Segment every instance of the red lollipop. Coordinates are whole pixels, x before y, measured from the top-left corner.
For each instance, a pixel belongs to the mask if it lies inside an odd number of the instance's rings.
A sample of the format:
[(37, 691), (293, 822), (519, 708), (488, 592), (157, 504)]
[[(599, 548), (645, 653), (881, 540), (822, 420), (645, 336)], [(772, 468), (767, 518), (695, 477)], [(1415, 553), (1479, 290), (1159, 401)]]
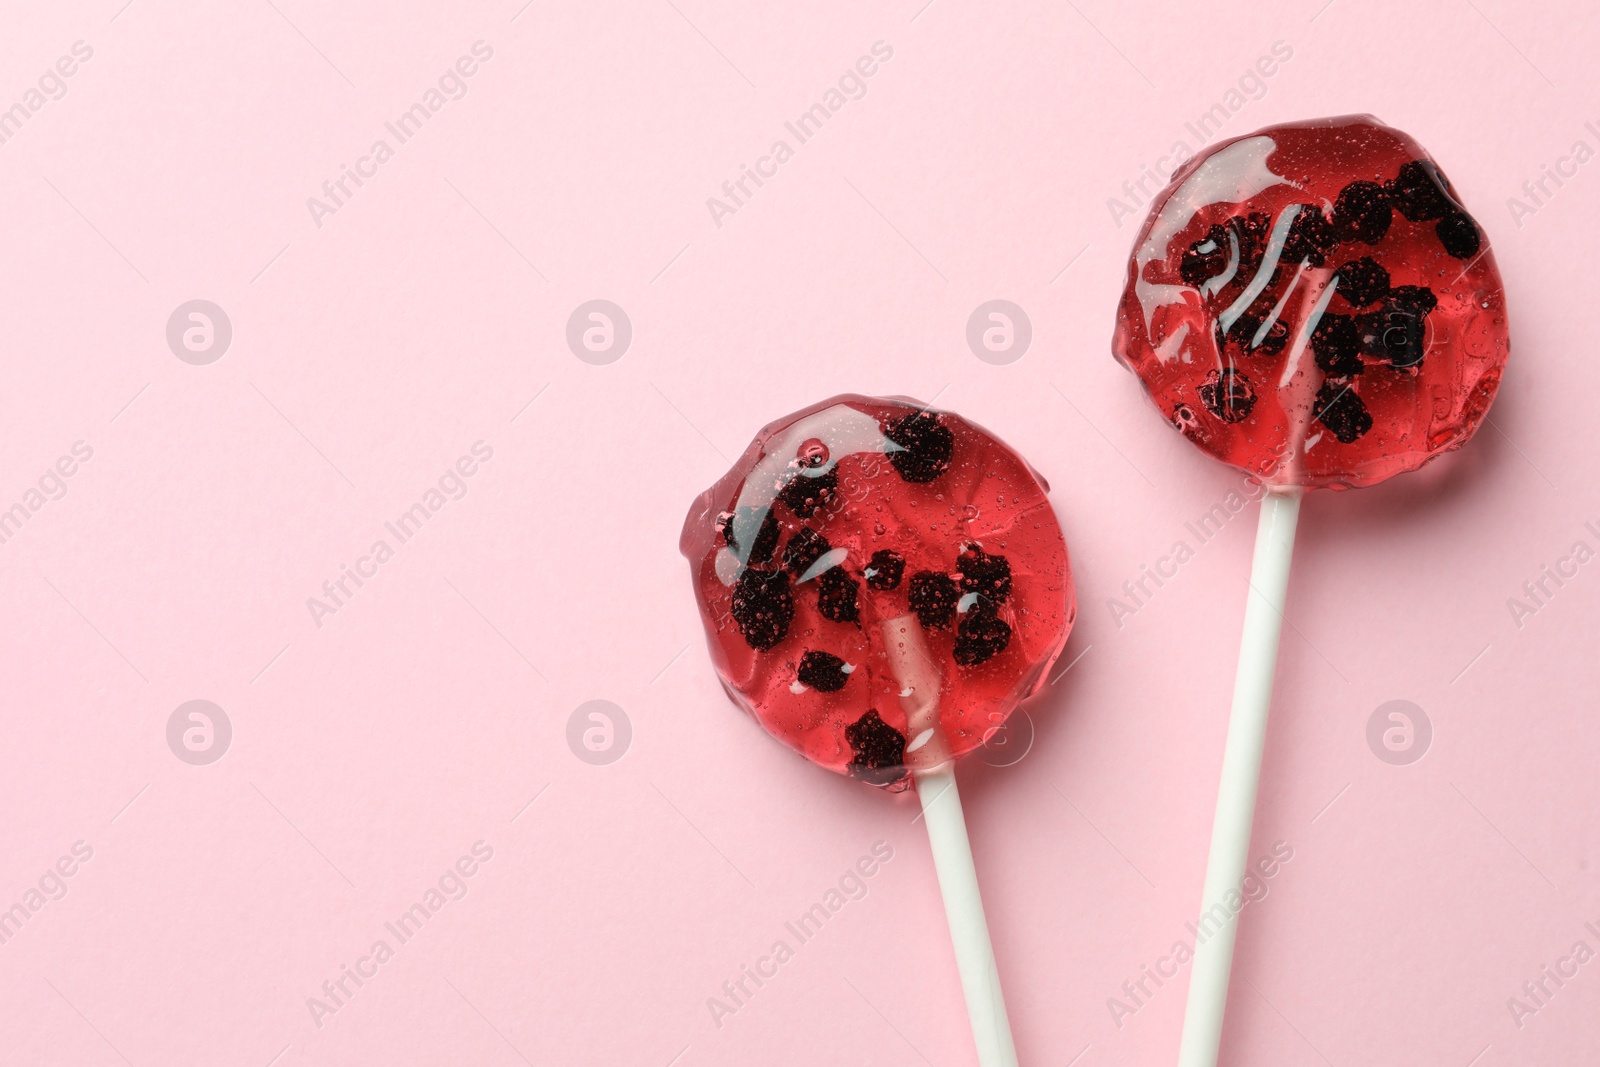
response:
[(1504, 292), (1487, 240), (1437, 166), (1413, 139), (1364, 115), (1272, 127), (1216, 146), (1181, 169), (1156, 201), (1136, 243), (1117, 323), (1113, 352), (1135, 373), (1171, 423), (1205, 451), (1275, 486), (1367, 486), (1418, 466), (1471, 438), (1495, 394), (1508, 352)]
[(764, 427), (731, 471), (692, 504), (681, 537), (715, 666), (729, 696), (779, 739), (823, 767), (896, 791), (916, 782), (928, 827), (981, 1064), (1016, 1063), (951, 766), (953, 759), (983, 744), (1023, 699), (1039, 689), (1064, 646), (1076, 609), (1064, 538), (1046, 496), (1047, 485), (1021, 457), (972, 422), (904, 399), (844, 395), (817, 404)]
[(1441, 170), (1412, 138), (1365, 115), (1274, 126), (1215, 146), (1183, 167), (1154, 202), (1134, 247), (1112, 347), (1118, 359), (1135, 372), (1168, 421), (1207, 453), (1246, 471), (1266, 485), (1202, 905), (1202, 929), (1221, 924), (1215, 935), (1197, 943), (1179, 1067), (1215, 1067), (1236, 930), (1236, 910), (1228, 905), (1244, 875), (1286, 587), (1301, 496), (1308, 487), (1367, 487), (1465, 444), (1481, 423), (1497, 389), (1509, 350), (1503, 289), (1486, 236), (1461, 203)]

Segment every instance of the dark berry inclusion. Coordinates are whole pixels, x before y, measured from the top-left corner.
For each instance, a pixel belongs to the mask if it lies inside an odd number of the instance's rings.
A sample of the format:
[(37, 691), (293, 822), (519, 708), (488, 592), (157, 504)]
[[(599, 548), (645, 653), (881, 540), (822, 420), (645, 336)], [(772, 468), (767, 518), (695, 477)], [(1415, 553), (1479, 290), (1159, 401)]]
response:
[(730, 611), (747, 643), (755, 650), (764, 651), (776, 646), (787, 634), (795, 610), (788, 575), (781, 571), (771, 571), (758, 568), (747, 568), (740, 576), (734, 589)]
[(914, 411), (891, 424), (884, 433), (900, 449), (888, 453), (890, 461), (903, 480), (913, 483), (924, 483), (932, 481), (949, 469), (953, 453), (954, 439), (952, 432), (940, 423), (937, 416), (921, 411)]
[(891, 549), (881, 549), (874, 552), (870, 559), (864, 575), (867, 585), (874, 590), (887, 591), (897, 589), (902, 579), (906, 563), (903, 556)]
[(785, 569), (798, 579), (821, 557), (830, 551), (831, 545), (825, 536), (809, 528), (803, 528), (793, 533), (784, 549), (782, 562)]
[(869, 709), (858, 721), (845, 727), (845, 735), (854, 755), (849, 765), (852, 775), (876, 785), (887, 785), (905, 776), (904, 758), (906, 741), (902, 734), (883, 721), (875, 709)]
[(932, 571), (920, 571), (911, 576), (908, 592), (909, 605), (925, 629), (940, 629), (948, 627), (953, 619), (961, 593), (954, 580), (946, 574)]
[(808, 650), (801, 659), (796, 676), (799, 682), (821, 692), (836, 692), (843, 688), (850, 676), (844, 669), (845, 661), (835, 655), (824, 651)]

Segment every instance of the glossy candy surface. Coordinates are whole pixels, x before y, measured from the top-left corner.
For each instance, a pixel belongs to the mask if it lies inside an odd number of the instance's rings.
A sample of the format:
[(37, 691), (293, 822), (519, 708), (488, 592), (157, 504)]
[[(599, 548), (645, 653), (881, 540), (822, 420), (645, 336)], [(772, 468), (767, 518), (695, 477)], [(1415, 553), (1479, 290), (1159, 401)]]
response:
[(1443, 173), (1412, 138), (1365, 115), (1271, 127), (1212, 147), (1180, 169), (1155, 201), (1134, 247), (1113, 344), (1116, 357), (1136, 373), (1168, 422), (1207, 452), (1274, 485), (1344, 488), (1374, 484), (1460, 446), (1477, 430), (1497, 389), (1509, 350), (1504, 292), (1485, 233), (1465, 210)]
[(693, 502), (681, 536), (716, 668), (729, 695), (773, 734), (814, 762), (880, 786), (904, 788), (908, 770), (937, 766), (982, 744), (1023, 698), (1040, 688), (1065, 642), (1076, 611), (1066, 547), (1042, 479), (1015, 452), (961, 417), (905, 400), (844, 395), (765, 426), (729, 473)]

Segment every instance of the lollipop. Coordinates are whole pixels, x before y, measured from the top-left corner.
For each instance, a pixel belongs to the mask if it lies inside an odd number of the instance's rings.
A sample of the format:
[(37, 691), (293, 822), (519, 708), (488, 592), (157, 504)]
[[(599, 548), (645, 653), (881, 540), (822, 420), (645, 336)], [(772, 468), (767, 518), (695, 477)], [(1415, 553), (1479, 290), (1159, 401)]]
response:
[(1485, 234), (1463, 207), (1440, 169), (1413, 139), (1365, 115), (1274, 126), (1218, 145), (1186, 165), (1156, 199), (1136, 242), (1118, 315), (1113, 351), (1137, 376), (1169, 422), (1204, 451), (1251, 474), (1265, 486), (1202, 906), (1203, 922), (1226, 918), (1217, 934), (1197, 946), (1179, 1060), (1181, 1067), (1212, 1067), (1216, 1062), (1236, 930), (1236, 913), (1223, 902), (1244, 875), (1295, 529), (1304, 490), (1370, 486), (1459, 447), (1475, 433), (1496, 392), (1509, 350), (1503, 289)]
[(998, 1067), (1016, 1062), (953, 772), (952, 760), (984, 743), (1023, 699), (1041, 688), (1071, 629), (1076, 605), (1065, 544), (1040, 476), (996, 438), (962, 418), (903, 399), (841, 395), (765, 426), (734, 467), (691, 505), (681, 537), (716, 670), (730, 698), (775, 736), (816, 764), (890, 791), (904, 791), (915, 783), (927, 826), (981, 1065)]

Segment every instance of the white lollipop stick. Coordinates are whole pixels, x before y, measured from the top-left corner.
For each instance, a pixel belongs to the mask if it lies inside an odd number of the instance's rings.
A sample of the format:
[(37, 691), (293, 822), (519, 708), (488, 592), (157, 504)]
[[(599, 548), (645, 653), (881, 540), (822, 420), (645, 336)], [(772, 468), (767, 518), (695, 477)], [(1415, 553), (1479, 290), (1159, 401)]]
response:
[(907, 765), (912, 769), (928, 834), (980, 1067), (1017, 1067), (1017, 1059), (983, 907), (950, 752), (938, 721), (938, 700), (942, 678), (927, 648), (922, 628), (914, 616), (902, 616), (883, 623), (887, 654), (897, 681), (902, 687), (900, 699), (908, 721)]
[(1017, 1067), (1017, 1059), (979, 889), (952, 763), (940, 769), (916, 774), (916, 784), (924, 815), (980, 1067)]
[(1179, 1067), (1216, 1067), (1237, 930), (1237, 912), (1222, 899), (1231, 891), (1237, 893), (1245, 876), (1268, 716), (1302, 488), (1270, 489), (1263, 499), (1253, 560), (1230, 719), (1201, 906), (1200, 930), (1212, 933), (1197, 940), (1178, 1060)]

